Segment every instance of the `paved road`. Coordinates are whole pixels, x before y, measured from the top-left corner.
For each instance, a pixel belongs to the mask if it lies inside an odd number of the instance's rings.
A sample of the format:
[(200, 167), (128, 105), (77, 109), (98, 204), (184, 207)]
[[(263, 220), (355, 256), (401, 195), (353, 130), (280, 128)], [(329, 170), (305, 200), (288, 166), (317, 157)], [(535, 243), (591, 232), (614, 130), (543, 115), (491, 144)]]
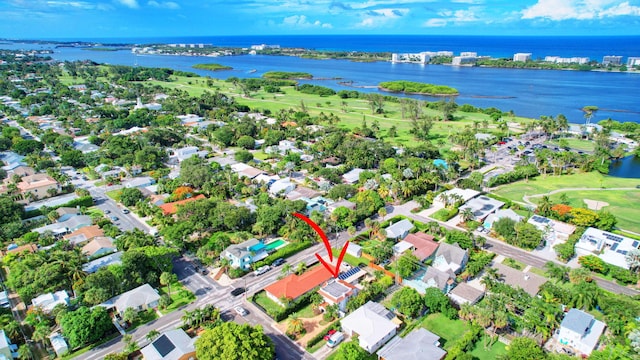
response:
[[(487, 240), (485, 248), (497, 254), (516, 260), (525, 264), (542, 269), (549, 260), (537, 256), (519, 248), (510, 245), (486, 235), (482, 234)], [(391, 210), (387, 216), (390, 217), (398, 215), (403, 215), (418, 221), (424, 222), (435, 221), (434, 219), (422, 217), (412, 213), (410, 210), (420, 205), (412, 201), (399, 206), (390, 206)], [(632, 296), (640, 295), (640, 291), (628, 287), (622, 286), (614, 282), (594, 277), (599, 286), (608, 291), (619, 294), (624, 294)], [(464, 229), (453, 227), (441, 221), (436, 221), (449, 229), (454, 229), (464, 231)], [(564, 265), (564, 264), (554, 259), (554, 262)]]

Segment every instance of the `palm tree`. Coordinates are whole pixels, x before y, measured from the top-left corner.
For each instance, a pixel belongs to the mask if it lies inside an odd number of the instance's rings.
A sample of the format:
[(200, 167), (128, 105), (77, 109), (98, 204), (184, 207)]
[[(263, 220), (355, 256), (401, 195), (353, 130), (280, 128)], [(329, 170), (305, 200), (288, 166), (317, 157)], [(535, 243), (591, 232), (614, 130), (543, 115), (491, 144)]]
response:
[(287, 328), (287, 332), (288, 334), (297, 335), (301, 333), (304, 329), (304, 324), (302, 320), (294, 313), (289, 316), (289, 318)]
[(548, 196), (544, 195), (546, 196), (542, 196), (540, 203), (538, 205), (538, 213), (543, 216), (547, 216), (551, 211), (551, 206), (552, 208), (553, 204)]
[(461, 215), (463, 222), (467, 222), (473, 220), (474, 220), (475, 216), (472, 210), (472, 209), (467, 207), (462, 210), (460, 214), (462, 214)]
[(292, 264), (286, 263), (282, 266), (281, 273), (286, 276), (290, 274), (293, 268)]
[(160, 335), (159, 331), (155, 330), (157, 329), (153, 329), (146, 335), (146, 339), (150, 342), (151, 342)]
[(338, 317), (339, 310), (338, 306), (335, 304), (334, 305), (330, 305), (325, 307), (325, 313), (323, 317), (326, 321), (331, 321), (336, 318)]
[(161, 285), (169, 287), (168, 288), (168, 292), (169, 298), (171, 295), (171, 284), (177, 281), (177, 275), (171, 272), (162, 272), (159, 280)]
[(556, 280), (560, 282), (566, 282), (568, 278), (568, 268), (564, 266), (555, 263), (549, 260), (545, 265), (546, 274), (551, 278)]
[(501, 274), (499, 274), (497, 269), (492, 267), (490, 267), (485, 270), (485, 274), (481, 280), (481, 283), (485, 285), (487, 289), (491, 289), (501, 278)]

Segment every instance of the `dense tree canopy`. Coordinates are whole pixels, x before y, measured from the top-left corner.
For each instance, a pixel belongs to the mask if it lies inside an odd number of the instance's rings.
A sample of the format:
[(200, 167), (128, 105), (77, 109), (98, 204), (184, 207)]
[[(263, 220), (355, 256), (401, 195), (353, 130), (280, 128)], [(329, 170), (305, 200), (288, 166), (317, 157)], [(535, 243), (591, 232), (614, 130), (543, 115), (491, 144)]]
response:
[(232, 322), (226, 322), (222, 324), (204, 332), (196, 342), (196, 355), (199, 360), (242, 360), (246, 359), (265, 360), (272, 360), (275, 354), (274, 344), (271, 339), (265, 335), (261, 326), (252, 327), (246, 324), (242, 325)]

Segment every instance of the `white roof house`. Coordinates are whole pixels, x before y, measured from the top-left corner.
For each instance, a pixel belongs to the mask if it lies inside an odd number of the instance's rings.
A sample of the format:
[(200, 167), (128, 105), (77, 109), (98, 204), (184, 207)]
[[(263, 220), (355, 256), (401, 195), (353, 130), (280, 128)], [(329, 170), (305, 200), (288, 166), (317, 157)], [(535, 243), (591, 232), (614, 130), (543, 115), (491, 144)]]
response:
[(348, 246), (346, 253), (353, 256), (357, 257), (361, 257), (362, 255), (362, 247), (352, 242), (350, 242), (349, 241)]
[(592, 315), (577, 309), (570, 309), (562, 321), (558, 335), (558, 340), (561, 344), (571, 346), (579, 352), (586, 355), (590, 355), (597, 345), (600, 337), (604, 331), (606, 325), (602, 322), (595, 319)]
[(269, 188), (269, 193), (274, 196), (282, 194), (286, 195), (287, 194), (295, 189), (296, 185), (296, 184), (292, 183), (290, 178), (283, 178), (272, 183), (270, 187)]
[(552, 246), (557, 243), (566, 241), (570, 235), (574, 233), (577, 228), (573, 225), (569, 224), (538, 215), (534, 215), (527, 221), (543, 232), (545, 238)]
[(82, 270), (90, 274), (97, 272), (100, 268), (115, 264), (122, 264), (121, 259), (124, 252), (120, 251), (107, 256), (104, 256), (89, 262), (83, 265)]
[(367, 303), (348, 315), (340, 321), (342, 328), (347, 335), (351, 336), (358, 335), (359, 346), (372, 354), (394, 336), (395, 336), (398, 325), (393, 320), (396, 316), (390, 312), (382, 305), (374, 302), (369, 301)]
[(620, 235), (601, 230), (595, 228), (589, 227), (585, 231), (575, 246), (576, 253), (579, 255), (587, 255), (602, 252), (598, 256), (604, 261), (610, 264), (627, 269), (629, 269), (629, 265), (625, 259), (629, 251), (640, 248), (640, 240), (636, 240)]
[(49, 336), (49, 338), (52, 346), (56, 354), (56, 355), (61, 356), (65, 354), (69, 351), (68, 346), (68, 345), (65, 340), (59, 333), (55, 332)]
[(504, 202), (483, 195), (471, 199), (459, 208), (460, 212), (467, 208), (471, 209), (476, 220), (481, 220), (485, 219), (488, 215), (502, 207), (504, 204)]
[(405, 252), (414, 248), (413, 244), (410, 243), (406, 241), (402, 240), (394, 245), (393, 248), (394, 253), (397, 255), (403, 254)]
[(45, 313), (51, 312), (56, 305), (62, 304), (69, 305), (70, 299), (66, 291), (62, 290), (54, 293), (49, 293), (43, 294), (33, 299), (32, 300), (32, 306), (41, 308)]
[(515, 221), (516, 223), (522, 221), (523, 217), (519, 215), (514, 211), (510, 209), (501, 209), (487, 216), (484, 222), (484, 228), (491, 228), (495, 222), (503, 218), (509, 218)]
[(394, 337), (391, 341), (378, 351), (378, 358), (386, 360), (440, 360), (444, 358), (447, 352), (440, 347), (440, 337), (423, 328), (419, 328), (412, 331), (403, 338), (399, 336)]
[(342, 178), (345, 183), (350, 184), (358, 183), (360, 174), (365, 171), (364, 169), (356, 168), (342, 175)]
[(99, 305), (108, 308), (106, 309), (115, 308), (118, 313), (122, 314), (128, 308), (132, 308), (139, 311), (157, 307), (159, 302), (160, 296), (149, 284), (145, 284), (136, 288), (114, 297)]
[(190, 359), (191, 357), (195, 357), (195, 342), (196, 338), (190, 338), (183, 329), (176, 329), (165, 332), (148, 345), (141, 349), (141, 352), (145, 360), (173, 360)]
[(176, 155), (178, 161), (181, 162), (193, 156), (193, 155), (197, 155), (198, 157), (205, 158), (208, 153), (209, 152), (205, 150), (199, 151), (197, 146), (189, 146), (187, 147), (186, 147), (175, 150), (175, 157)]
[(480, 194), (480, 192), (471, 189), (467, 189), (453, 188), (442, 193), (435, 198), (433, 202), (434, 205), (438, 205), (444, 207), (446, 202), (444, 198), (449, 197), (448, 203), (451, 203), (451, 196), (454, 195), (460, 196), (462, 201), (466, 202)]
[(413, 223), (407, 219), (402, 220), (388, 226), (385, 230), (386, 230), (386, 237), (394, 239), (402, 239), (408, 235), (408, 234), (414, 227)]

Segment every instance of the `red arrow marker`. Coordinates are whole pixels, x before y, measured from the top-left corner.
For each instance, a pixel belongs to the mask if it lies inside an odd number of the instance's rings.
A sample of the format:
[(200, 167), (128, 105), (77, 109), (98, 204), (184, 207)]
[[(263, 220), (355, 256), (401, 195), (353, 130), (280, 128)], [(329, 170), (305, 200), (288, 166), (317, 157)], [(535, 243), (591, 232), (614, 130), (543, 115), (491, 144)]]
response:
[[(293, 213), (292, 215), (302, 220), (312, 227), (321, 238), (322, 239), (329, 256), (329, 260), (333, 263), (333, 256), (331, 247), (328, 239), (326, 235), (322, 229), (314, 222), (309, 218), (299, 213)], [(338, 277), (339, 273), (340, 266), (346, 253), (347, 247), (348, 249), (349, 242), (347, 241), (339, 254), (335, 268), (332, 267), (330, 263), (326, 262), (318, 253), (315, 254), (318, 259), (323, 266), (336, 278)]]

